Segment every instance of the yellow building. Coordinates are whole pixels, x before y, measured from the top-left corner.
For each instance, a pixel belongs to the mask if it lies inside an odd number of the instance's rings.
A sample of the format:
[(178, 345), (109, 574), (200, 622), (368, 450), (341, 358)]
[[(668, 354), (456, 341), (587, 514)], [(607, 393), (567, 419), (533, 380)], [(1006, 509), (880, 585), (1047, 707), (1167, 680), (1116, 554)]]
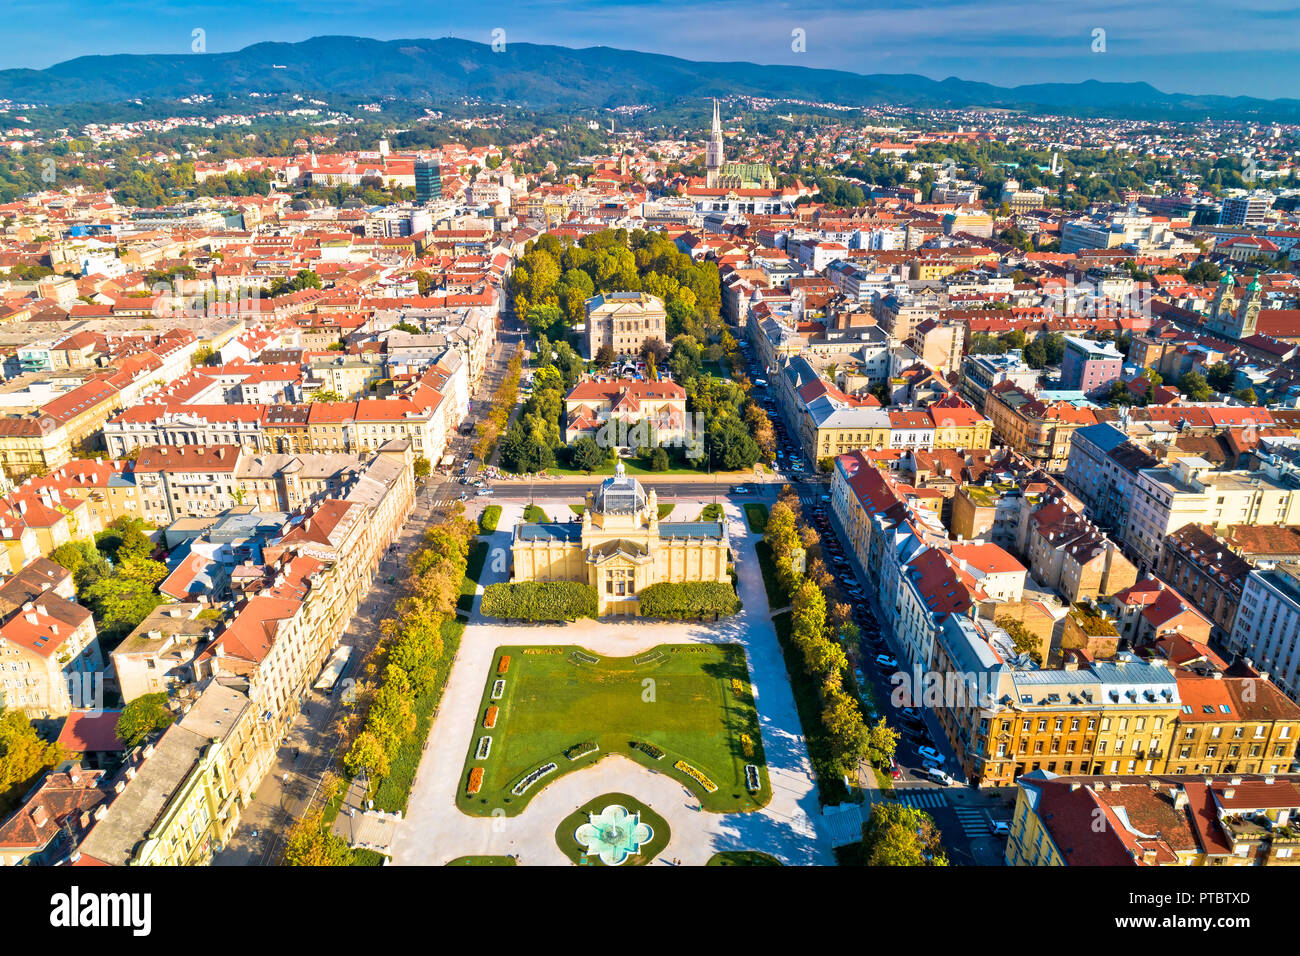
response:
[(243, 693), (213, 682), (157, 743), (148, 745), (127, 764), (122, 785), (113, 799), (95, 810), (95, 822), (79, 849), (79, 865), (205, 865), (228, 842), (274, 755), (274, 741), (258, 710)]
[(583, 518), (566, 523), (520, 523), (515, 528), (512, 554), (514, 582), (580, 581), (597, 589), (601, 615), (636, 615), (639, 592), (652, 584), (703, 581), (728, 582), (729, 544), (723, 522), (659, 522), (657, 497), (653, 489), (647, 494), (638, 481), (626, 475), (620, 463), (614, 475), (587, 496)]

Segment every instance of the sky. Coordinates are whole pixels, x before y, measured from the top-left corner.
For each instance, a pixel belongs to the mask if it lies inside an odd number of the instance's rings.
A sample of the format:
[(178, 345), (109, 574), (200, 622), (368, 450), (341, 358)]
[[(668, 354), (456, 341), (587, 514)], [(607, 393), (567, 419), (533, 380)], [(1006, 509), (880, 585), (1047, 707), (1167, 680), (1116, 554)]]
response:
[(1238, 0), (1214, 4), (1193, 0), (774, 0), (497, 0), (492, 4), (393, 0), (93, 0), (4, 0), (4, 29), (0, 36), (0, 68), (43, 68), (72, 57), (95, 54), (192, 52), (194, 30), (202, 30), (207, 52), (226, 52), (265, 40), (294, 41), (327, 34), (368, 36), (380, 39), (458, 37), (489, 43), (499, 28), (506, 42), (548, 43), (574, 47), (601, 45), (673, 55), (694, 60), (733, 60), (848, 70), (861, 73), (919, 73), (939, 80), (951, 76), (1009, 86), (1036, 82), (1145, 81), (1166, 92), (1238, 94), (1271, 98), (1300, 96), (1300, 4), (1293, 0)]

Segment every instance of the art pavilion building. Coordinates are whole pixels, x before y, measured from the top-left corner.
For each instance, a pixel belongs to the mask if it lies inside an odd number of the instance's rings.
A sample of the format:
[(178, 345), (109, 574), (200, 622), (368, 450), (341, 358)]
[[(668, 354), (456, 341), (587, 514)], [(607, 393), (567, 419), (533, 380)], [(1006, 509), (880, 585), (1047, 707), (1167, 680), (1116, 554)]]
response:
[(645, 491), (637, 480), (626, 475), (620, 463), (614, 476), (604, 480), (595, 491), (588, 494), (582, 518), (566, 523), (523, 523), (516, 525), (512, 548), (513, 582), (580, 581), (597, 588), (600, 615), (636, 615), (638, 594), (646, 587), (662, 582), (728, 581), (729, 544), (724, 523), (718, 521), (660, 522), (655, 490)]

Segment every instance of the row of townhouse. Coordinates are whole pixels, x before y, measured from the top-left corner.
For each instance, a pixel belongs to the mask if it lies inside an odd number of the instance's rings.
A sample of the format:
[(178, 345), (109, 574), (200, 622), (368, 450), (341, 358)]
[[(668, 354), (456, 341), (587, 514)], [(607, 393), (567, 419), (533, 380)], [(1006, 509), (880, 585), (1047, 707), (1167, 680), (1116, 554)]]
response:
[[(71, 861), (81, 865), (204, 865), (227, 844), (273, 760), (276, 743), (282, 739), (311, 683), (340, 639), (377, 570), (381, 556), (409, 516), (414, 499), (413, 456), (409, 443), (397, 441), (384, 445), (376, 459), (343, 499), (329, 499), (306, 510), (265, 554), (271, 578), (266, 586), (240, 603), (231, 619), (210, 638), (205, 631), (180, 644), (159, 625), (154, 660), (171, 664), (182, 643), (192, 654), (184, 665), (200, 691), (176, 724), (127, 762), (135, 771), (121, 781), (114, 796), (92, 813), (94, 820)], [(134, 664), (148, 668), (149, 648), (133, 645)]]
[(1195, 455), (1179, 455), (1174, 449), (1162, 460), (1111, 424), (1098, 424), (1078, 431), (1064, 479), (1098, 523), (1113, 530), (1137, 562), (1149, 568), (1158, 567), (1167, 537), (1190, 524), (1218, 527), (1233, 525), (1289, 525), (1300, 522), (1300, 483), (1293, 472), (1266, 464), (1255, 470), (1217, 469), (1212, 462)]
[[(1136, 571), (1098, 530), (1070, 506), (1059, 486), (1039, 472), (1043, 491), (1025, 483), (1004, 539), (1015, 555), (992, 542), (950, 541), (923, 494), (872, 467), (864, 455), (856, 454), (837, 459), (831, 509), (882, 608), (888, 609), (903, 668), (920, 703), (934, 708), (966, 777), (980, 785), (1005, 785), (1031, 769), (1086, 773), (1217, 772), (1221, 769), (1270, 772), (1289, 771), (1300, 724), (1300, 712), (1261, 672), (1227, 673), (1225, 664), (1199, 673), (1180, 664), (1176, 674), (1156, 650), (1147, 660), (1120, 649), (1119, 634), (1097, 606), (1105, 600), (1132, 642), (1159, 649), (1159, 642), (1181, 638), (1183, 625), (1204, 620), (1180, 598), (1172, 608), (1148, 601), (1146, 590), (1134, 586)], [(1022, 652), (993, 620), (1016, 609), (1029, 575), (1069, 604), (1039, 635), (1043, 650), (1059, 645), (1059, 663), (1045, 667)], [(1238, 688), (1240, 700), (1208, 700), (1215, 688)], [(1088, 640), (1094, 622), (1106, 623), (1111, 640)], [(930, 699), (923, 690), (926, 680), (935, 681), (940, 692)], [(1208, 637), (1208, 623), (1193, 633)], [(1148, 614), (1136, 624), (1125, 616)]]
[(27, 415), (0, 417), (0, 470), (10, 478), (47, 474), (72, 460), (80, 447), (99, 443), (99, 433), (108, 419), (123, 409), (139, 403), (148, 393), (184, 373), (199, 343), (191, 332), (163, 340), (153, 348), (118, 358), (111, 371), (89, 377), (83, 384), (52, 399)]

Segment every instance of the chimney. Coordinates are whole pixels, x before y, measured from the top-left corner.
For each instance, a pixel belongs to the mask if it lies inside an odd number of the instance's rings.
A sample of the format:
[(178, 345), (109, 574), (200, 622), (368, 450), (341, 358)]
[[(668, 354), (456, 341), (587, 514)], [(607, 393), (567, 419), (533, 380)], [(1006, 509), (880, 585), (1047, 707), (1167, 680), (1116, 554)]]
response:
[(108, 806), (106, 803), (102, 803), (96, 807), (93, 813), (94, 820), (101, 821), (108, 815)]
[(43, 827), (48, 821), (48, 816), (43, 804), (38, 804), (31, 812), (32, 823), (37, 827)]
[(1223, 797), (1226, 801), (1232, 799), (1235, 795), (1235, 788), (1230, 787), (1223, 790)]

